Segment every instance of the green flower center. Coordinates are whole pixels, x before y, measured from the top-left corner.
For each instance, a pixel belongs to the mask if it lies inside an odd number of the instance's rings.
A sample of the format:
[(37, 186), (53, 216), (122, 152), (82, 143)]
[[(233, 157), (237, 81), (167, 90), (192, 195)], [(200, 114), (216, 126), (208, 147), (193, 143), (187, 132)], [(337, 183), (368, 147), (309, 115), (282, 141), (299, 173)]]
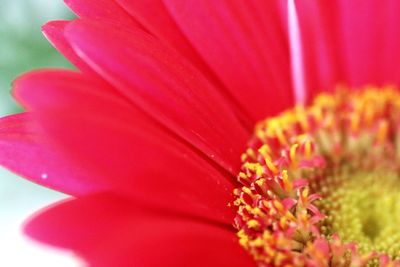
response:
[(328, 237), (336, 233), (346, 242), (355, 242), (362, 253), (366, 253), (374, 251), (386, 253), (394, 259), (400, 257), (400, 233), (399, 229), (400, 213), (400, 179), (397, 173), (393, 171), (370, 171), (354, 172), (346, 171), (341, 174), (335, 175), (325, 179), (320, 188), (322, 199), (315, 203), (327, 217), (322, 223), (321, 229), (323, 234)]

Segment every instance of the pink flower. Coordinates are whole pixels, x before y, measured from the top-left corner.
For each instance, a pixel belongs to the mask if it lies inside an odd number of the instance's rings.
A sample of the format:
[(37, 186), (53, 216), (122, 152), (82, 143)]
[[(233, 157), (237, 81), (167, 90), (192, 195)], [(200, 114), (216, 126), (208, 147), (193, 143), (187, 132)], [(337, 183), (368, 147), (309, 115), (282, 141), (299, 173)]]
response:
[[(359, 87), (369, 84), (380, 86), (398, 82), (397, 62), (400, 57), (397, 29), (400, 1), (298, 1), (295, 8), (293, 1), (223, 1), (195, 1), (65, 0), (80, 18), (73, 21), (53, 21), (43, 27), (44, 33), (57, 49), (77, 67), (79, 71), (47, 69), (31, 72), (16, 79), (13, 94), (27, 111), (0, 120), (0, 164), (35, 182), (74, 196), (69, 200), (55, 204), (32, 218), (25, 227), (26, 234), (49, 244), (73, 250), (94, 266), (253, 266), (257, 263), (261, 266), (284, 265), (273, 254), (289, 244), (288, 255), (294, 251), (291, 243), (282, 244), (300, 228), (313, 236), (305, 247), (296, 248), (309, 257), (300, 263), (309, 266), (321, 266), (352, 252), (352, 262), (361, 266), (376, 255), (360, 256), (354, 246), (343, 244), (335, 234), (330, 241), (321, 236), (318, 224), (324, 217), (313, 203), (320, 197), (316, 194), (308, 194), (307, 183), (302, 178), (287, 182), (282, 168), (292, 164), (293, 170), (312, 167), (322, 168), (326, 162), (320, 156), (297, 163), (289, 156), (282, 159), (274, 154), (284, 151), (295, 156), (297, 147), (305, 156), (308, 148), (314, 153), (312, 144), (277, 145), (271, 158), (261, 150), (253, 160), (244, 159), (241, 167), (240, 156), (245, 151), (248, 140), (261, 141), (251, 135), (256, 121), (276, 115), (300, 102), (311, 104), (313, 98), (321, 92), (332, 92), (338, 83)], [(235, 233), (239, 230), (253, 231), (260, 223), (250, 220), (244, 209), (249, 198), (254, 201), (256, 186), (267, 175), (274, 177), (266, 189), (271, 191), (277, 178), (283, 188), (289, 188), (280, 200), (266, 198), (267, 192), (257, 193), (270, 202), (270, 211), (285, 214), (254, 217), (272, 220), (269, 230), (277, 225), (276, 218), (294, 221), (271, 232), (274, 249), (267, 258), (256, 258), (264, 253), (249, 249), (248, 241), (249, 235), (239, 231), (240, 245)], [(305, 212), (295, 218), (287, 213), (297, 203)], [(386, 256), (382, 256), (382, 267), (394, 263)], [(264, 230), (252, 236), (257, 244)], [(279, 133), (274, 133), (274, 142), (280, 138)], [(252, 152), (246, 151), (245, 156), (252, 158)], [(250, 165), (262, 160), (264, 165)], [(328, 151), (333, 153), (339, 148), (335, 147)]]

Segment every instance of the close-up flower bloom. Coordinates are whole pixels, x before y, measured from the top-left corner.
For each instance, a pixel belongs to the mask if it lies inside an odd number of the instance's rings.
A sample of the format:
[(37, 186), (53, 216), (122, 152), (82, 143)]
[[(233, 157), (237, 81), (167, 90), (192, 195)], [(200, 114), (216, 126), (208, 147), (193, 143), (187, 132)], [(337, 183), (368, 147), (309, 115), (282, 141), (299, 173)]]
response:
[(26, 221), (23, 232), (32, 238), (53, 246), (71, 250), (91, 266), (379, 266), (400, 266), (400, 234), (397, 229), (400, 219), (400, 100), (398, 63), (400, 59), (399, 2), (395, 0), (274, 1), (206, 0), (64, 0), (78, 18), (71, 21), (52, 21), (43, 26), (43, 34), (77, 69), (42, 69), (23, 74), (14, 81), (12, 94), (26, 111), (0, 119), (0, 164), (33, 182), (72, 196), (39, 211)]

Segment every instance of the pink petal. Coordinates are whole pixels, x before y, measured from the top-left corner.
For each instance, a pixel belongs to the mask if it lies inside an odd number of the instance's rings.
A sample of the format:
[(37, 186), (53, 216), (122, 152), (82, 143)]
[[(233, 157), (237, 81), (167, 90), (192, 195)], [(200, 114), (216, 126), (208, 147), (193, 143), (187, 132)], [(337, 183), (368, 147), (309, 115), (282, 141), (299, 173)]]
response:
[(138, 27), (143, 29), (141, 25), (135, 20), (122, 8), (113, 0), (64, 0), (66, 4), (70, 7), (75, 14), (82, 18), (99, 21), (102, 23), (112, 24), (111, 25), (116, 28), (136, 28)]
[[(65, 188), (64, 192), (69, 193), (82, 194), (87, 192), (93, 190), (93, 186), (86, 182), (90, 177), (90, 173), (83, 167), (72, 164), (73, 161), (61, 153), (55, 147), (48, 139), (44, 138), (31, 113), (22, 113), (1, 118), (0, 121), (0, 165), (10, 170), (35, 182), (54, 189)], [(68, 181), (68, 186), (65, 186), (66, 181)]]
[(148, 114), (197, 148), (231, 173), (236, 174), (240, 166), (239, 156), (243, 150), (249, 135), (241, 125), (219, 93), (211, 86), (203, 76), (186, 61), (173, 51), (163, 46), (151, 36), (142, 31), (130, 32), (128, 33), (82, 21), (76, 21), (69, 25), (66, 32), (67, 37), (76, 51), (87, 62), (111, 84)]
[(15, 95), (28, 109), (36, 111), (36, 117), (48, 135), (59, 145), (57, 149), (66, 153), (74, 160), (74, 164), (88, 171), (91, 175), (87, 177), (67, 177), (60, 181), (55, 174), (45, 180), (47, 184), (53, 179), (59, 190), (77, 195), (82, 192), (75, 192), (75, 186), (79, 183), (86, 186), (86, 193), (108, 190), (116, 192), (150, 205), (154, 205), (208, 218), (230, 224), (234, 213), (227, 205), (232, 199), (233, 186), (226, 175), (215, 169), (210, 162), (186, 145), (138, 110), (127, 101), (117, 96), (102, 83), (98, 83), (78, 73), (58, 70), (49, 70), (30, 73), (18, 79), (15, 86)]
[(331, 3), (322, 5), (314, 1), (296, 1), (300, 26), (301, 30), (305, 72), (308, 92), (308, 101), (311, 101), (317, 92), (324, 91), (333, 91), (338, 83), (345, 83), (346, 79), (345, 73), (346, 69), (344, 62), (343, 54), (340, 46), (342, 42), (337, 37), (338, 29), (337, 10), (331, 7), (335, 4)]
[(368, 0), (345, 1), (342, 0), (337, 2), (339, 15), (338, 19), (340, 30), (338, 38), (342, 41), (343, 54), (346, 66), (348, 83), (354, 86), (361, 86), (370, 83), (381, 85), (381, 78), (380, 53), (385, 47), (382, 42), (381, 31), (383, 31), (385, 23), (384, 14), (382, 13), (381, 2)]
[(144, 26), (146, 30), (166, 45), (173, 49), (184, 57), (205, 75), (206, 78), (216, 86), (219, 92), (221, 92), (235, 114), (240, 118), (242, 123), (250, 130), (254, 127), (253, 123), (243, 107), (221, 83), (199, 54), (189, 42), (185, 35), (181, 31), (176, 23), (171, 16), (161, 0), (134, 1), (126, 0), (116, 0), (127, 12)]
[[(64, 36), (64, 31), (66, 26), (71, 21), (52, 21), (43, 26), (42, 30), (47, 39), (51, 42), (53, 46), (81, 71), (86, 74), (102, 79), (96, 72), (92, 70), (90, 66), (78, 56)], [(224, 97), (226, 101), (233, 113), (238, 116), (240, 120), (250, 131), (254, 126), (249, 118), (232, 98), (232, 97), (220, 88), (219, 92), (224, 93)], [(200, 58), (194, 55), (194, 50), (188, 54), (186, 54), (185, 50), (180, 44), (170, 43), (171, 47), (184, 55), (189, 57), (191, 62), (195, 64), (197, 68), (201, 69), (203, 74), (208, 74), (208, 79), (213, 80), (214, 79), (208, 68), (202, 63)], [(217, 84), (217, 86), (222, 86), (216, 81), (213, 82)], [(130, 30), (137, 29), (137, 27), (135, 27)]]
[(400, 72), (397, 66), (400, 61), (400, 50), (398, 49), (400, 46), (400, 27), (398, 27), (400, 20), (398, 15), (400, 8), (400, 2), (395, 0), (384, 1), (384, 4), (380, 6), (380, 16), (381, 22), (377, 25), (381, 26), (376, 30), (380, 31), (381, 37), (381, 42), (379, 46), (380, 52), (380, 67), (381, 67), (380, 71), (381, 79), (384, 84), (390, 84), (392, 83), (398, 85), (400, 84)]
[(156, 37), (161, 41), (173, 48), (195, 64), (203, 70), (209, 71), (197, 53), (180, 30), (169, 14), (161, 0), (134, 1), (124, 0), (116, 0), (131, 16), (141, 23), (147, 31)]
[(246, 108), (253, 118), (257, 120), (276, 113), (293, 104), (293, 94), (290, 80), (289, 52), (287, 36), (282, 27), (283, 13), (281, 11), (283, 2), (249, 1), (175, 1), (165, 0), (165, 5), (188, 39), (241, 105)]
[(344, 84), (355, 87), (371, 84), (377, 85), (398, 84), (400, 75), (395, 63), (400, 59), (400, 53), (397, 48), (400, 44), (400, 29), (396, 26), (399, 22), (398, 12), (400, 5), (398, 1), (386, 0), (388, 1), (361, 0), (351, 1), (341, 0), (339, 1), (332, 1), (322, 4), (316, 1), (296, 1), (299, 11), (299, 17), (303, 40), (308, 87), (313, 95), (317, 92), (323, 90), (332, 90), (338, 84)]
[(63, 202), (49, 208), (33, 218), (25, 227), (25, 232), (34, 238), (53, 245), (72, 249), (87, 260), (93, 266), (161, 266), (230, 266), (255, 266), (253, 261), (239, 245), (234, 233), (223, 228), (197, 220), (174, 216), (147, 209), (138, 209), (134, 203), (124, 199), (104, 194), (80, 198)]
[[(92, 95), (99, 97), (104, 101), (108, 101), (108, 108), (115, 108), (121, 112), (125, 112), (133, 110), (133, 106), (115, 89), (102, 81), (90, 76), (66, 69), (44, 69), (32, 71), (20, 76), (14, 81), (12, 94), (17, 101), (28, 110), (39, 110), (53, 108), (58, 108), (62, 107), (66, 109), (72, 109), (71, 105), (78, 105), (70, 100), (82, 102), (82, 108), (88, 108), (91, 112), (105, 109), (94, 105), (97, 103), (88, 103), (85, 97)], [(77, 113), (77, 110), (70, 110), (69, 113)], [(131, 115), (125, 114), (129, 117)]]
[(80, 70), (85, 73), (95, 76), (99, 75), (91, 69), (75, 52), (65, 38), (64, 34), (64, 30), (69, 21), (52, 21), (42, 26), (42, 32), (53, 46), (61, 53), (73, 64)]

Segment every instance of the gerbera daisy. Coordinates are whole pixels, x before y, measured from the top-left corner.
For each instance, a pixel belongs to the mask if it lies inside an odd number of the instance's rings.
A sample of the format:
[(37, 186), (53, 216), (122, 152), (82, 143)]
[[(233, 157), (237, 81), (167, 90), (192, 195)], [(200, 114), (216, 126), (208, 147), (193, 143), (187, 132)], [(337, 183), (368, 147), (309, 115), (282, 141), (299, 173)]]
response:
[(14, 96), (28, 111), (1, 119), (0, 164), (37, 183), (70, 194), (72, 198), (52, 206), (34, 216), (24, 228), (27, 234), (40, 241), (72, 250), (93, 266), (399, 266), (400, 236), (397, 230), (400, 215), (399, 194), (399, 150), (400, 94), (394, 85), (398, 84), (396, 68), (399, 40), (396, 31), (400, 4), (396, 1), (332, 1), (324, 3), (313, 1), (281, 1), (193, 1), (67, 0), (67, 4), (80, 18), (76, 20), (50, 22), (42, 28), (46, 36), (80, 70), (41, 70), (22, 75), (14, 84)]

